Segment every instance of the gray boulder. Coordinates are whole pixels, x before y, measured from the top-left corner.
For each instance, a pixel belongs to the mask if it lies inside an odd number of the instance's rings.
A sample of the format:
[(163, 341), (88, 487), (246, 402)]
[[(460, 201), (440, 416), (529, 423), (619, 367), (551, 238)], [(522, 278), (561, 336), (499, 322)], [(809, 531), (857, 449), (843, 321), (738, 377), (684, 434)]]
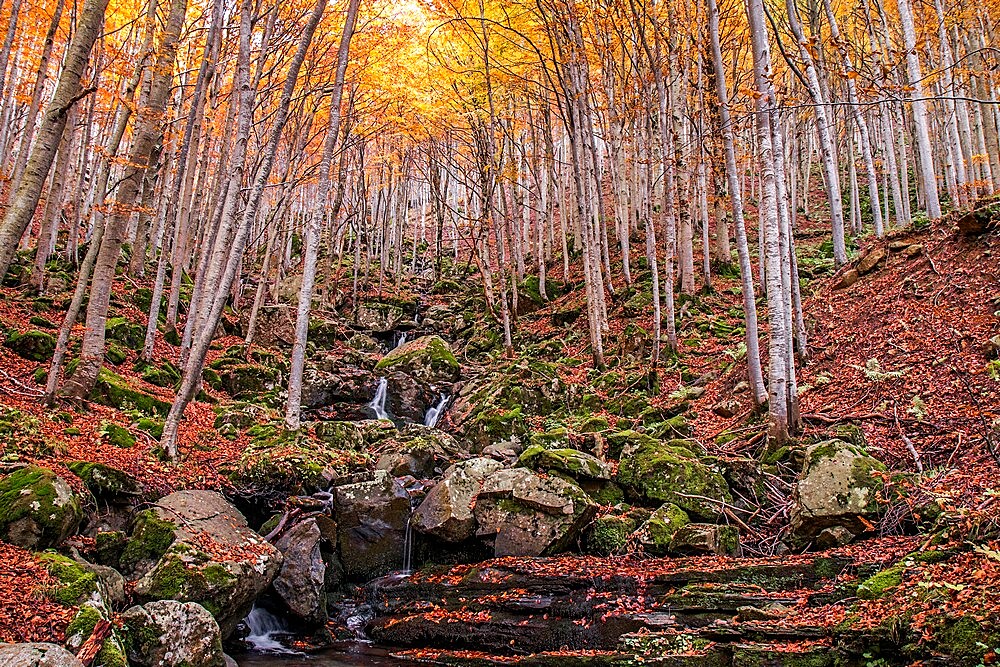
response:
[(474, 515), (478, 526), (477, 535), (493, 539), (495, 556), (534, 556), (555, 554), (569, 547), (596, 512), (596, 505), (579, 486), (556, 477), (543, 478), (524, 468), (498, 470), (486, 478), (475, 502)]
[(0, 645), (0, 665), (7, 667), (83, 667), (82, 662), (74, 655), (63, 648), (51, 643), (21, 643)]
[(449, 384), (457, 381), (460, 376), (461, 368), (451, 349), (443, 339), (437, 336), (424, 336), (407, 343), (389, 352), (376, 366), (376, 372), (387, 374), (391, 372), (402, 372), (418, 380), (432, 385)]
[(452, 466), (446, 471), (443, 479), (431, 489), (413, 515), (412, 524), (416, 530), (450, 542), (461, 542), (474, 536), (476, 529), (476, 521), (473, 511), (473, 506), (486, 478), (491, 474), (501, 470), (503, 466), (495, 460), (486, 458), (475, 458)]
[(678, 530), (671, 541), (669, 550), (673, 553), (680, 555), (697, 555), (710, 554), (735, 556), (740, 554), (740, 545), (738, 531), (732, 526), (690, 523), (684, 526)]
[(840, 440), (831, 440), (811, 445), (805, 452), (805, 464), (796, 486), (790, 511), (791, 528), (795, 540), (801, 543), (812, 539), (828, 528), (840, 526), (855, 534), (864, 532), (878, 513), (878, 496), (884, 482), (875, 474), (887, 470), (882, 463), (869, 456), (859, 447)]
[(30, 550), (42, 550), (57, 545), (75, 532), (81, 523), (83, 516), (80, 500), (66, 481), (51, 470), (36, 466), (30, 466), (14, 471), (0, 479), (0, 538), (9, 543)]
[(250, 610), (254, 601), (273, 580), (281, 567), (282, 559), (281, 553), (250, 528), (242, 514), (215, 491), (178, 491), (158, 501), (154, 508), (161, 521), (171, 523), (174, 540), (149, 572), (139, 579), (135, 588), (136, 595), (142, 601), (169, 600), (197, 602), (207, 609), (216, 619), (224, 637), (232, 633), (238, 623)]
[(320, 547), (322, 535), (315, 519), (307, 519), (296, 524), (277, 539), (276, 546), (282, 553), (283, 561), (281, 569), (273, 584), (275, 590), (292, 613), (308, 623), (316, 625), (323, 625), (327, 619), (325, 585), (326, 567), (321, 554)]
[(130, 608), (122, 614), (125, 636), (126, 653), (131, 667), (223, 667), (225, 663), (220, 629), (212, 614), (198, 603), (161, 600)]
[(385, 333), (394, 330), (407, 318), (404, 312), (401, 308), (390, 304), (372, 302), (359, 306), (354, 322), (358, 327), (371, 332)]
[(334, 491), (334, 503), (338, 530), (337, 535), (346, 578), (351, 581), (368, 581), (402, 568), (406, 529), (411, 513), (410, 499), (405, 489), (386, 471), (376, 471), (371, 480), (336, 487)]

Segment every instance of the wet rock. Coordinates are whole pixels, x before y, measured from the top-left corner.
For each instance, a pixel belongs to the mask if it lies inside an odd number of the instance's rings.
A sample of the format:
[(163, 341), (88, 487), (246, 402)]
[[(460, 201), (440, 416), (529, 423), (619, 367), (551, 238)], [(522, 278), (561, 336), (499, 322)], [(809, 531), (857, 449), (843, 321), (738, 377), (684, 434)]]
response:
[(525, 468), (497, 470), (486, 478), (475, 503), (474, 515), (478, 525), (477, 536), (493, 539), (495, 556), (535, 556), (559, 553), (572, 544), (596, 511), (596, 504), (576, 485), (556, 477), (542, 478)]
[(121, 614), (126, 636), (125, 645), (129, 663), (134, 667), (223, 667), (225, 663), (221, 642), (220, 628), (213, 616), (202, 606), (193, 602), (181, 602), (170, 600), (161, 600), (130, 608)]
[(57, 545), (76, 531), (82, 521), (83, 515), (80, 500), (66, 481), (51, 470), (36, 466), (28, 466), (0, 478), (0, 538), (9, 543), (29, 550), (40, 550)]
[(735, 527), (722, 525), (689, 523), (678, 530), (670, 542), (669, 551), (681, 555), (695, 555), (710, 554), (734, 556), (739, 555), (740, 551), (739, 535)]
[(339, 363), (335, 367), (327, 368), (320, 365), (308, 364), (303, 372), (302, 406), (313, 409), (341, 403), (351, 403), (362, 404), (367, 403), (374, 394), (378, 381), (372, 372), (357, 367)]
[(20, 643), (14, 644), (0, 645), (0, 665), (7, 667), (83, 667), (83, 663), (73, 654), (61, 647), (50, 643)]
[(565, 474), (576, 479), (606, 481), (612, 478), (611, 472), (607, 464), (601, 461), (592, 455), (570, 448), (559, 448), (549, 449), (541, 445), (534, 444), (528, 447), (519, 457), (520, 463), (535, 470), (542, 471), (554, 470)]
[(290, 529), (280, 536), (275, 545), (282, 552), (283, 558), (281, 569), (273, 584), (275, 590), (293, 614), (308, 623), (319, 626), (327, 621), (325, 583), (326, 567), (321, 554), (320, 546), (322, 534), (315, 519), (307, 519), (296, 524)]
[(346, 578), (351, 581), (368, 581), (402, 568), (406, 528), (411, 512), (410, 499), (405, 489), (385, 471), (376, 471), (371, 480), (336, 487), (334, 491), (338, 541)]
[(409, 373), (402, 370), (395, 370), (387, 374), (387, 410), (392, 417), (422, 424), (427, 411), (439, 398), (439, 392), (430, 384)]
[(419, 381), (434, 385), (450, 384), (458, 380), (461, 372), (460, 365), (446, 342), (438, 336), (425, 336), (409, 342), (389, 352), (376, 366), (376, 372), (386, 373), (401, 372), (411, 376)]
[(502, 468), (501, 464), (489, 458), (476, 458), (452, 466), (445, 473), (444, 479), (432, 488), (413, 515), (412, 524), (416, 530), (450, 542), (462, 542), (474, 536), (476, 528), (476, 522), (473, 512), (473, 505), (486, 477)]
[(805, 464), (794, 492), (790, 515), (792, 532), (799, 541), (808, 540), (820, 534), (824, 529), (840, 526), (856, 534), (866, 531), (866, 521), (878, 512), (878, 493), (884, 484), (874, 473), (885, 471), (885, 466), (856, 446), (840, 440), (830, 440), (809, 446), (805, 453)]
[(639, 543), (648, 554), (663, 556), (670, 552), (673, 539), (681, 529), (690, 523), (690, 519), (687, 513), (679, 507), (671, 503), (664, 503), (661, 507), (654, 511), (647, 521), (640, 527), (636, 534)]
[(733, 501), (728, 486), (722, 475), (714, 468), (698, 459), (691, 450), (698, 445), (686, 440), (659, 441), (638, 434), (623, 447), (616, 481), (633, 494), (645, 500), (672, 503), (694, 516), (714, 520), (718, 518), (724, 503), (729, 504)]
[(378, 456), (376, 469), (389, 471), (394, 477), (412, 476), (417, 479), (427, 479), (436, 476), (453, 461), (458, 458), (467, 456), (467, 453), (451, 435), (434, 428), (413, 424), (405, 426), (397, 436), (391, 437), (380, 442), (374, 451)]
[(159, 523), (154, 531), (152, 520), (145, 530), (147, 545), (131, 540), (124, 553), (140, 551), (145, 547), (160, 547), (172, 537), (172, 541), (150, 570), (137, 581), (135, 588), (136, 597), (144, 601), (169, 600), (197, 602), (209, 611), (217, 620), (223, 636), (230, 635), (240, 620), (246, 616), (255, 600), (274, 579), (283, 563), (281, 553), (250, 528), (242, 514), (219, 494), (211, 491), (178, 491), (158, 501), (153, 510)]

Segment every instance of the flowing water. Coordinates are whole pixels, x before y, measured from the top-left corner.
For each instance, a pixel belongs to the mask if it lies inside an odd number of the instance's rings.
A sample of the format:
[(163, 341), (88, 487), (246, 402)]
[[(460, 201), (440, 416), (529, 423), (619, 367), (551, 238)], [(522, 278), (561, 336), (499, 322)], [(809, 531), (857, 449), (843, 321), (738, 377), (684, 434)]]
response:
[(387, 379), (383, 377), (379, 381), (375, 396), (367, 406), (371, 409), (377, 419), (389, 419), (388, 414), (386, 411), (387, 389)]
[(439, 402), (427, 410), (424, 421), (424, 425), (430, 427), (435, 427), (443, 413), (447, 405), (449, 398), (447, 394), (441, 394)]
[(360, 644), (351, 644), (343, 647), (307, 654), (284, 655), (264, 654), (252, 652), (234, 656), (240, 667), (417, 667), (418, 663), (392, 658), (386, 650)]
[(407, 340), (407, 332), (404, 331), (399, 334), (397, 341), (394, 348), (399, 348), (406, 344)]
[(283, 621), (266, 610), (260, 607), (255, 606), (245, 620), (250, 632), (246, 639), (255, 652), (276, 655), (301, 655), (286, 647), (278, 641), (277, 637), (288, 635), (288, 630)]

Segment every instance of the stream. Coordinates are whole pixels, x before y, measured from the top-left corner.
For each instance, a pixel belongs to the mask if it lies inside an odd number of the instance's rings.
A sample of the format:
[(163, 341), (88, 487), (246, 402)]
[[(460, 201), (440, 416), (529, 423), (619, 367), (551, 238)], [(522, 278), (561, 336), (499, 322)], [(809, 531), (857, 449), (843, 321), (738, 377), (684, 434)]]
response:
[(240, 654), (234, 657), (240, 667), (416, 667), (419, 663), (405, 661), (391, 657), (385, 649), (376, 648), (361, 642), (348, 644), (335, 648), (307, 654), (298, 653), (292, 654), (274, 654), (251, 652)]

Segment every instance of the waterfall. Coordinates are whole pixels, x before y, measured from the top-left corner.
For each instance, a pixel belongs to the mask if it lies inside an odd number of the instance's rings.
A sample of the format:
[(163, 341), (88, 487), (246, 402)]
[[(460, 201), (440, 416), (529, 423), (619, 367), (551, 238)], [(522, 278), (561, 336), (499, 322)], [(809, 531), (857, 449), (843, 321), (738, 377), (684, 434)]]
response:
[(388, 419), (388, 414), (385, 409), (387, 396), (387, 379), (383, 377), (380, 380), (374, 397), (368, 406), (374, 413), (377, 419)]
[(428, 409), (424, 421), (424, 425), (428, 427), (435, 427), (447, 405), (449, 398), (447, 394), (442, 394), (437, 404)]
[(403, 573), (407, 575), (412, 574), (412, 562), (413, 540), (412, 517), (412, 508), (411, 513), (407, 520), (404, 539), (403, 554)]
[(246, 640), (255, 651), (266, 653), (277, 654), (297, 655), (299, 653), (286, 647), (274, 638), (275, 635), (287, 634), (288, 630), (282, 620), (261, 607), (255, 605), (244, 621), (249, 629), (249, 633)]
[(407, 340), (407, 332), (404, 331), (400, 333), (396, 343), (394, 349), (401, 347), (406, 344)]

